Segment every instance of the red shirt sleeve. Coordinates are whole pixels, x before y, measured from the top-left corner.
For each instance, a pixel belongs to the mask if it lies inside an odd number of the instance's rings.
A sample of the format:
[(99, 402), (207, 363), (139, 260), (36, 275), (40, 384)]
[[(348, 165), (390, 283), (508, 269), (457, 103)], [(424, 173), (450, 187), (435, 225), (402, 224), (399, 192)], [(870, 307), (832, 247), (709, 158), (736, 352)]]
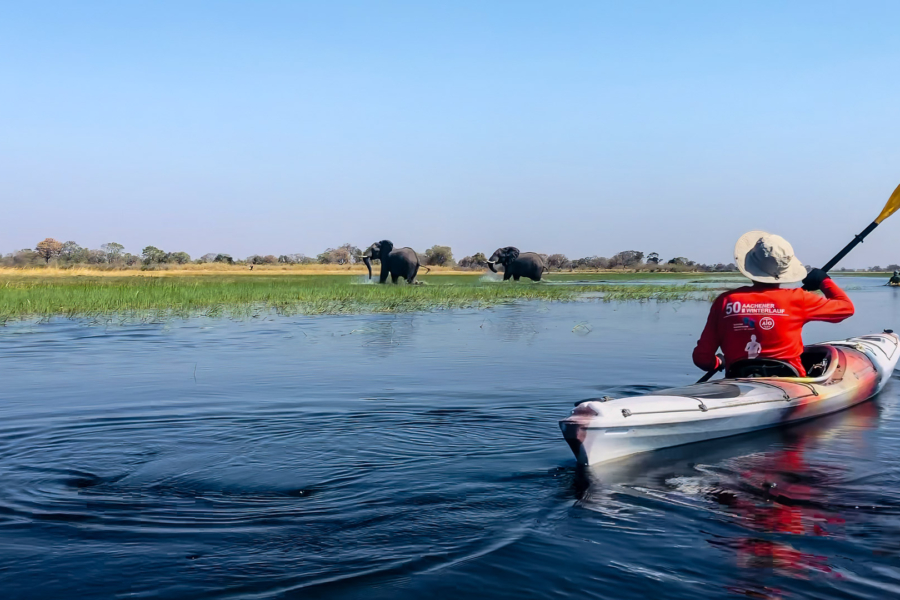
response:
[(714, 302), (710, 310), (707, 322), (695, 348), (692, 357), (694, 364), (701, 369), (708, 371), (716, 367), (716, 353), (719, 348), (720, 343), (717, 326), (720, 321), (723, 300), (723, 296), (720, 295)]
[(821, 286), (824, 297), (811, 293), (803, 293), (803, 305), (806, 321), (823, 321), (836, 323), (844, 320), (854, 314), (854, 307), (847, 294), (830, 278), (824, 280)]

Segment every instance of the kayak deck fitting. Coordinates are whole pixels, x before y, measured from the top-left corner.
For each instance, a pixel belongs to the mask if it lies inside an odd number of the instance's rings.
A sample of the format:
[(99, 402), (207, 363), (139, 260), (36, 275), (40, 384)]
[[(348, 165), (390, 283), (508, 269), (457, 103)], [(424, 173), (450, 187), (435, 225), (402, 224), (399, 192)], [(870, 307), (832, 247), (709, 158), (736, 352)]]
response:
[(898, 336), (887, 329), (883, 334), (862, 336), (805, 347), (802, 359), (810, 377), (768, 377), (723, 379), (655, 392), (640, 396), (616, 399), (605, 398), (580, 402), (568, 417), (559, 422), (563, 435), (580, 463), (594, 464), (648, 451), (739, 434), (814, 418), (842, 410), (869, 399), (880, 391), (888, 381), (900, 356)]

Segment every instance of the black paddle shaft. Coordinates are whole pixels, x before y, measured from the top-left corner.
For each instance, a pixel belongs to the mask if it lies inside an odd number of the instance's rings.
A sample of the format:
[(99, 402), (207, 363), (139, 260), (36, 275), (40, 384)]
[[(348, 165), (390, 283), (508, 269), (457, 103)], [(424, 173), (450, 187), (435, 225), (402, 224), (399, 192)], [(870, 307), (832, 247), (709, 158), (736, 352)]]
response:
[(718, 353), (717, 356), (720, 360), (720, 366), (707, 372), (704, 376), (699, 379), (696, 383), (704, 383), (707, 381), (718, 372), (724, 370), (724, 356)]
[(869, 234), (878, 226), (878, 221), (871, 223), (836, 255), (827, 263), (822, 268), (822, 270), (827, 272), (831, 269), (841, 260)]
[(709, 371), (705, 374), (696, 382), (697, 384), (706, 382), (714, 376), (720, 369), (715, 369)]

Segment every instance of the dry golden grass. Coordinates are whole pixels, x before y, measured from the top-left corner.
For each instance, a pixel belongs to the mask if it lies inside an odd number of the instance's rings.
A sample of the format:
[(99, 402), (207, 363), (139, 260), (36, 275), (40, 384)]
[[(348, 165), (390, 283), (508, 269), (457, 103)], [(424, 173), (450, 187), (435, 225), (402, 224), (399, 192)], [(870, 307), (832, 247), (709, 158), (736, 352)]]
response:
[[(227, 275), (231, 276), (244, 275), (250, 276), (262, 274), (271, 276), (284, 275), (367, 275), (365, 265), (342, 266), (321, 264), (301, 265), (254, 265), (252, 271), (247, 265), (229, 265), (218, 263), (206, 263), (208, 264), (168, 265), (164, 268), (152, 270), (141, 270), (137, 268), (116, 269), (84, 267), (64, 268), (47, 267), (29, 268), (18, 268), (0, 267), (0, 277), (130, 277), (168, 277), (214, 275)], [(432, 266), (429, 275), (483, 275), (486, 271), (468, 271), (452, 268)], [(378, 277), (380, 266), (373, 265), (373, 279)], [(426, 274), (425, 268), (420, 268), (419, 277)]]

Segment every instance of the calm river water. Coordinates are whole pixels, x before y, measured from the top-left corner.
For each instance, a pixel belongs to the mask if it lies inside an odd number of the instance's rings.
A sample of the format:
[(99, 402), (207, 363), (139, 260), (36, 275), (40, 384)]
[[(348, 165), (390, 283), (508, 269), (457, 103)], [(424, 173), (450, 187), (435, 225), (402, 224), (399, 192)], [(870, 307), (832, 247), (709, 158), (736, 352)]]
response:
[[(709, 309), (706, 303), (655, 304), (582, 302), (566, 304), (529, 303), (488, 310), (402, 315), (271, 317), (245, 321), (195, 319), (164, 324), (94, 325), (80, 322), (22, 323), (0, 328), (0, 594), (4, 598), (375, 598), (467, 597), (472, 598), (884, 598), (900, 595), (900, 382), (892, 382), (877, 400), (802, 426), (670, 450), (591, 469), (578, 468), (556, 425), (577, 400), (609, 394), (615, 396), (684, 384), (700, 376), (688, 358)], [(857, 304), (858, 315), (841, 325), (808, 325), (807, 342), (900, 328), (900, 292), (870, 279), (840, 279)]]

